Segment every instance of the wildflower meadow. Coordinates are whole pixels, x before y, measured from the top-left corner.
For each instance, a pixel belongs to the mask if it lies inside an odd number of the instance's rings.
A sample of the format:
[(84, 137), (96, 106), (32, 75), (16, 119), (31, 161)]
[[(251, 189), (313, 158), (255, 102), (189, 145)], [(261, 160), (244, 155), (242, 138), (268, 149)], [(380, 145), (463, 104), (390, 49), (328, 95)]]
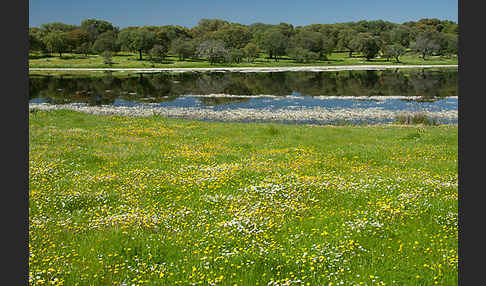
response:
[(458, 273), (458, 169), (458, 125), (425, 126), (421, 125), (324, 126), (195, 121), (165, 118), (161, 116), (137, 117), (86, 114), (72, 111), (31, 111), (29, 120), (29, 285), (369, 285), (457, 285)]

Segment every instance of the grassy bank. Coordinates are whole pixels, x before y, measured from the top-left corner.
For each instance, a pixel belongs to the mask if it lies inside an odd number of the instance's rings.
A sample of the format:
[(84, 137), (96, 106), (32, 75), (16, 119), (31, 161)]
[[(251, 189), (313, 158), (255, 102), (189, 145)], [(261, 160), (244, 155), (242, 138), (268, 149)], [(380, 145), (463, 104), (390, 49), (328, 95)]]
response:
[(322, 66), (345, 65), (374, 65), (378, 64), (391, 65), (401, 65), (405, 64), (416, 65), (451, 64), (458, 64), (457, 57), (453, 58), (449, 57), (429, 57), (423, 60), (417, 55), (413, 54), (408, 54), (400, 57), (400, 63), (396, 63), (395, 60), (387, 60), (383, 58), (379, 58), (368, 61), (363, 57), (358, 54), (350, 58), (347, 52), (341, 53), (334, 53), (328, 56), (328, 60), (323, 60), (307, 63), (299, 63), (288, 57), (284, 57), (277, 62), (272, 59), (265, 58), (263, 55), (252, 63), (243, 62), (238, 64), (216, 64), (212, 65), (207, 61), (200, 59), (190, 59), (183, 61), (174, 56), (168, 56), (163, 63), (152, 64), (147, 57), (140, 61), (138, 53), (133, 53), (121, 52), (114, 55), (112, 59), (115, 64), (109, 65), (104, 64), (103, 57), (96, 55), (90, 55), (86, 56), (78, 54), (72, 54), (66, 53), (61, 57), (55, 54), (50, 55), (32, 54), (29, 55), (29, 68), (105, 68), (109, 67), (116, 68), (196, 68), (223, 67), (275, 67), (298, 66)]
[[(64, 78), (77, 78), (88, 77), (92, 78), (97, 77), (108, 77), (106, 76), (121, 78), (125, 78), (130, 77), (137, 76), (142, 73), (147, 73), (147, 71), (127, 70), (118, 71), (118, 70), (113, 71), (113, 70), (108, 71), (104, 70), (39, 70), (29, 70), (29, 76), (61, 76)], [(427, 66), (427, 71), (432, 71), (457, 70), (457, 67), (433, 67)], [(175, 70), (166, 70), (162, 72), (165, 74), (171, 74), (176, 75), (180, 74), (180, 70), (173, 69)], [(413, 72), (422, 71), (424, 68), (407, 67), (405, 71)], [(161, 74), (161, 71), (156, 72)], [(190, 72), (189, 70), (184, 72)]]
[(156, 116), (147, 118), (90, 115), (68, 111), (38, 111), (30, 114), (29, 127), (29, 250), (29, 277), (31, 285), (45, 285), (52, 281), (54, 285), (174, 285), (209, 284), (238, 285), (359, 285), (457, 285), (457, 126), (367, 126), (323, 127), (265, 124), (215, 123), (168, 119)]

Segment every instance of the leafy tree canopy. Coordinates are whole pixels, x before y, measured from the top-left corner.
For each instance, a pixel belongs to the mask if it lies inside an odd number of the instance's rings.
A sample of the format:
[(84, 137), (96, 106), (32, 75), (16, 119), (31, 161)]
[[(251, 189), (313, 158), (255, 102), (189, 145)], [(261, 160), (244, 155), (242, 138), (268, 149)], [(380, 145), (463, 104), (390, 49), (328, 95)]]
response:
[(223, 42), (216, 40), (210, 39), (201, 43), (198, 47), (198, 54), (200, 57), (207, 58), (212, 65), (216, 62), (223, 62), (227, 60), (229, 58), (230, 54), (228, 50), (225, 47)]
[(144, 59), (142, 58), (142, 52), (148, 52), (153, 46), (155, 42), (155, 33), (146, 30), (140, 29), (124, 29), (119, 33), (118, 38), (119, 43), (122, 49), (130, 51), (139, 51), (140, 60)]
[(68, 38), (66, 32), (55, 31), (47, 34), (43, 39), (43, 41), (47, 49), (48, 50), (53, 53), (59, 53), (60, 58), (61, 57), (63, 52), (65, 52), (68, 48)]
[(101, 53), (105, 51), (115, 52), (120, 50), (120, 48), (119, 44), (117, 40), (117, 35), (114, 31), (110, 30), (99, 35), (93, 45), (93, 50), (94, 50), (99, 53)]
[(92, 19), (87, 19), (82, 21), (81, 24), (81, 29), (82, 29), (87, 32), (90, 36), (90, 40), (93, 44), (99, 35), (105, 32), (109, 31), (113, 31), (118, 32), (118, 28), (113, 26), (110, 22), (102, 20), (91, 18)]
[(55, 32), (64, 32), (71, 31), (78, 28), (77, 26), (63, 23), (59, 22), (54, 22), (50, 23), (44, 24), (41, 25), (41, 29), (46, 33)]

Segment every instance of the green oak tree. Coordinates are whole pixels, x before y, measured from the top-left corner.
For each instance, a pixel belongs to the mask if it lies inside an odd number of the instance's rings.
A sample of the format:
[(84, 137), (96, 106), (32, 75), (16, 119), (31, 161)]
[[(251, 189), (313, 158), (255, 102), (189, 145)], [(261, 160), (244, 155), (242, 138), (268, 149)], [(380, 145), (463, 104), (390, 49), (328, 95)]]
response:
[(77, 26), (63, 23), (59, 22), (53, 22), (51, 23), (41, 24), (41, 28), (45, 33), (58, 32), (66, 32), (74, 30), (78, 28)]
[(66, 32), (66, 35), (68, 39), (68, 44), (69, 48), (68, 48), (71, 52), (73, 51), (77, 51), (80, 46), (84, 43), (90, 42), (89, 41), (89, 34), (85, 31), (79, 28)]
[(47, 34), (43, 39), (43, 41), (48, 51), (52, 53), (59, 53), (59, 56), (62, 57), (62, 53), (66, 51), (68, 48), (68, 38), (65, 32), (54, 31)]
[(421, 34), (417, 36), (416, 40), (412, 48), (414, 51), (420, 54), (423, 60), (425, 60), (427, 55), (431, 55), (435, 52), (439, 50), (440, 46), (438, 42), (437, 36), (437, 32), (427, 32)]
[(247, 44), (243, 49), (244, 54), (247, 59), (248, 62), (253, 62), (255, 58), (257, 58), (260, 52), (258, 47), (255, 43), (251, 43), (251, 42)]
[(209, 61), (211, 65), (217, 62), (223, 62), (227, 61), (230, 57), (230, 53), (225, 47), (223, 42), (213, 39), (209, 39), (199, 44), (197, 51), (198, 56), (205, 58)]
[(352, 57), (353, 52), (358, 50), (359, 47), (358, 47), (356, 39), (358, 34), (355, 30), (348, 28), (339, 32), (338, 37), (338, 46), (339, 48), (343, 48), (349, 51), (349, 57)]
[(92, 47), (93, 50), (100, 54), (101, 53), (105, 51), (117, 52), (121, 49), (117, 40), (117, 34), (113, 31), (106, 31), (99, 35), (95, 41)]
[(286, 49), (287, 48), (289, 39), (278, 29), (273, 28), (268, 30), (264, 33), (264, 48), (268, 53), (270, 57), (275, 59), (275, 61), (278, 61), (278, 57), (285, 55)]
[(400, 44), (391, 44), (393, 45), (388, 45), (384, 48), (384, 52), (383, 56), (387, 58), (395, 58), (395, 59), (397, 63), (400, 62), (398, 58), (406, 53), (406, 49)]
[(81, 24), (80, 28), (88, 33), (91, 44), (93, 44), (96, 40), (99, 35), (105, 32), (109, 31), (113, 31), (117, 32), (118, 28), (113, 26), (112, 23), (111, 23), (107, 21), (91, 18), (82, 21)]
[(186, 37), (182, 37), (175, 39), (171, 44), (170, 50), (175, 54), (180, 58), (178, 59), (183, 61), (187, 58), (191, 57), (195, 55), (196, 49), (194, 40), (191, 39)]
[(29, 28), (29, 50), (30, 52), (37, 51), (45, 51), (46, 49), (45, 45), (42, 39), (43, 39), (44, 33), (41, 29), (37, 28), (33, 27), (35, 28)]
[(155, 40), (155, 33), (148, 31), (140, 29), (127, 29), (121, 31), (118, 35), (118, 41), (122, 49), (135, 52), (139, 52), (139, 60), (143, 60), (143, 52), (147, 52), (153, 47)]
[(219, 40), (223, 41), (227, 48), (234, 49), (239, 49), (243, 48), (246, 44), (250, 42), (251, 36), (249, 28), (243, 25), (239, 24), (229, 24), (224, 26), (214, 33), (214, 37)]
[(364, 56), (368, 61), (371, 59), (376, 57), (380, 51), (381, 43), (378, 37), (369, 34), (365, 34), (360, 36), (359, 35), (360, 47), (360, 52), (362, 52)]

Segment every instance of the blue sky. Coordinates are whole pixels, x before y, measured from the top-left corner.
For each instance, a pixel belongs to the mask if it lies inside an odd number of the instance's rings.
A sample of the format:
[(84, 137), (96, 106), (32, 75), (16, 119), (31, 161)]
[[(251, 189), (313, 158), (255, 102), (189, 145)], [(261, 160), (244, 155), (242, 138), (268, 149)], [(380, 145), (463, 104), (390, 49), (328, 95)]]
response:
[(402, 23), (408, 21), (416, 21), (422, 18), (435, 18), (458, 22), (458, 0), (342, 0), (333, 1), (321, 0), (258, 0), (235, 1), (231, 0), (186, 0), (166, 1), (144, 0), (86, 0), (82, 1), (58, 0), (29, 0), (29, 27), (39, 27), (43, 23), (60, 22), (68, 24), (80, 25), (82, 20), (92, 18), (108, 21), (121, 28), (128, 26), (160, 25), (179, 25), (189, 27), (195, 26), (201, 18), (218, 18), (247, 25), (258, 22), (269, 24), (276, 24), (284, 22), (297, 26), (301, 26), (316, 23), (331, 23), (365, 20), (376, 20), (380, 19), (397, 23)]

